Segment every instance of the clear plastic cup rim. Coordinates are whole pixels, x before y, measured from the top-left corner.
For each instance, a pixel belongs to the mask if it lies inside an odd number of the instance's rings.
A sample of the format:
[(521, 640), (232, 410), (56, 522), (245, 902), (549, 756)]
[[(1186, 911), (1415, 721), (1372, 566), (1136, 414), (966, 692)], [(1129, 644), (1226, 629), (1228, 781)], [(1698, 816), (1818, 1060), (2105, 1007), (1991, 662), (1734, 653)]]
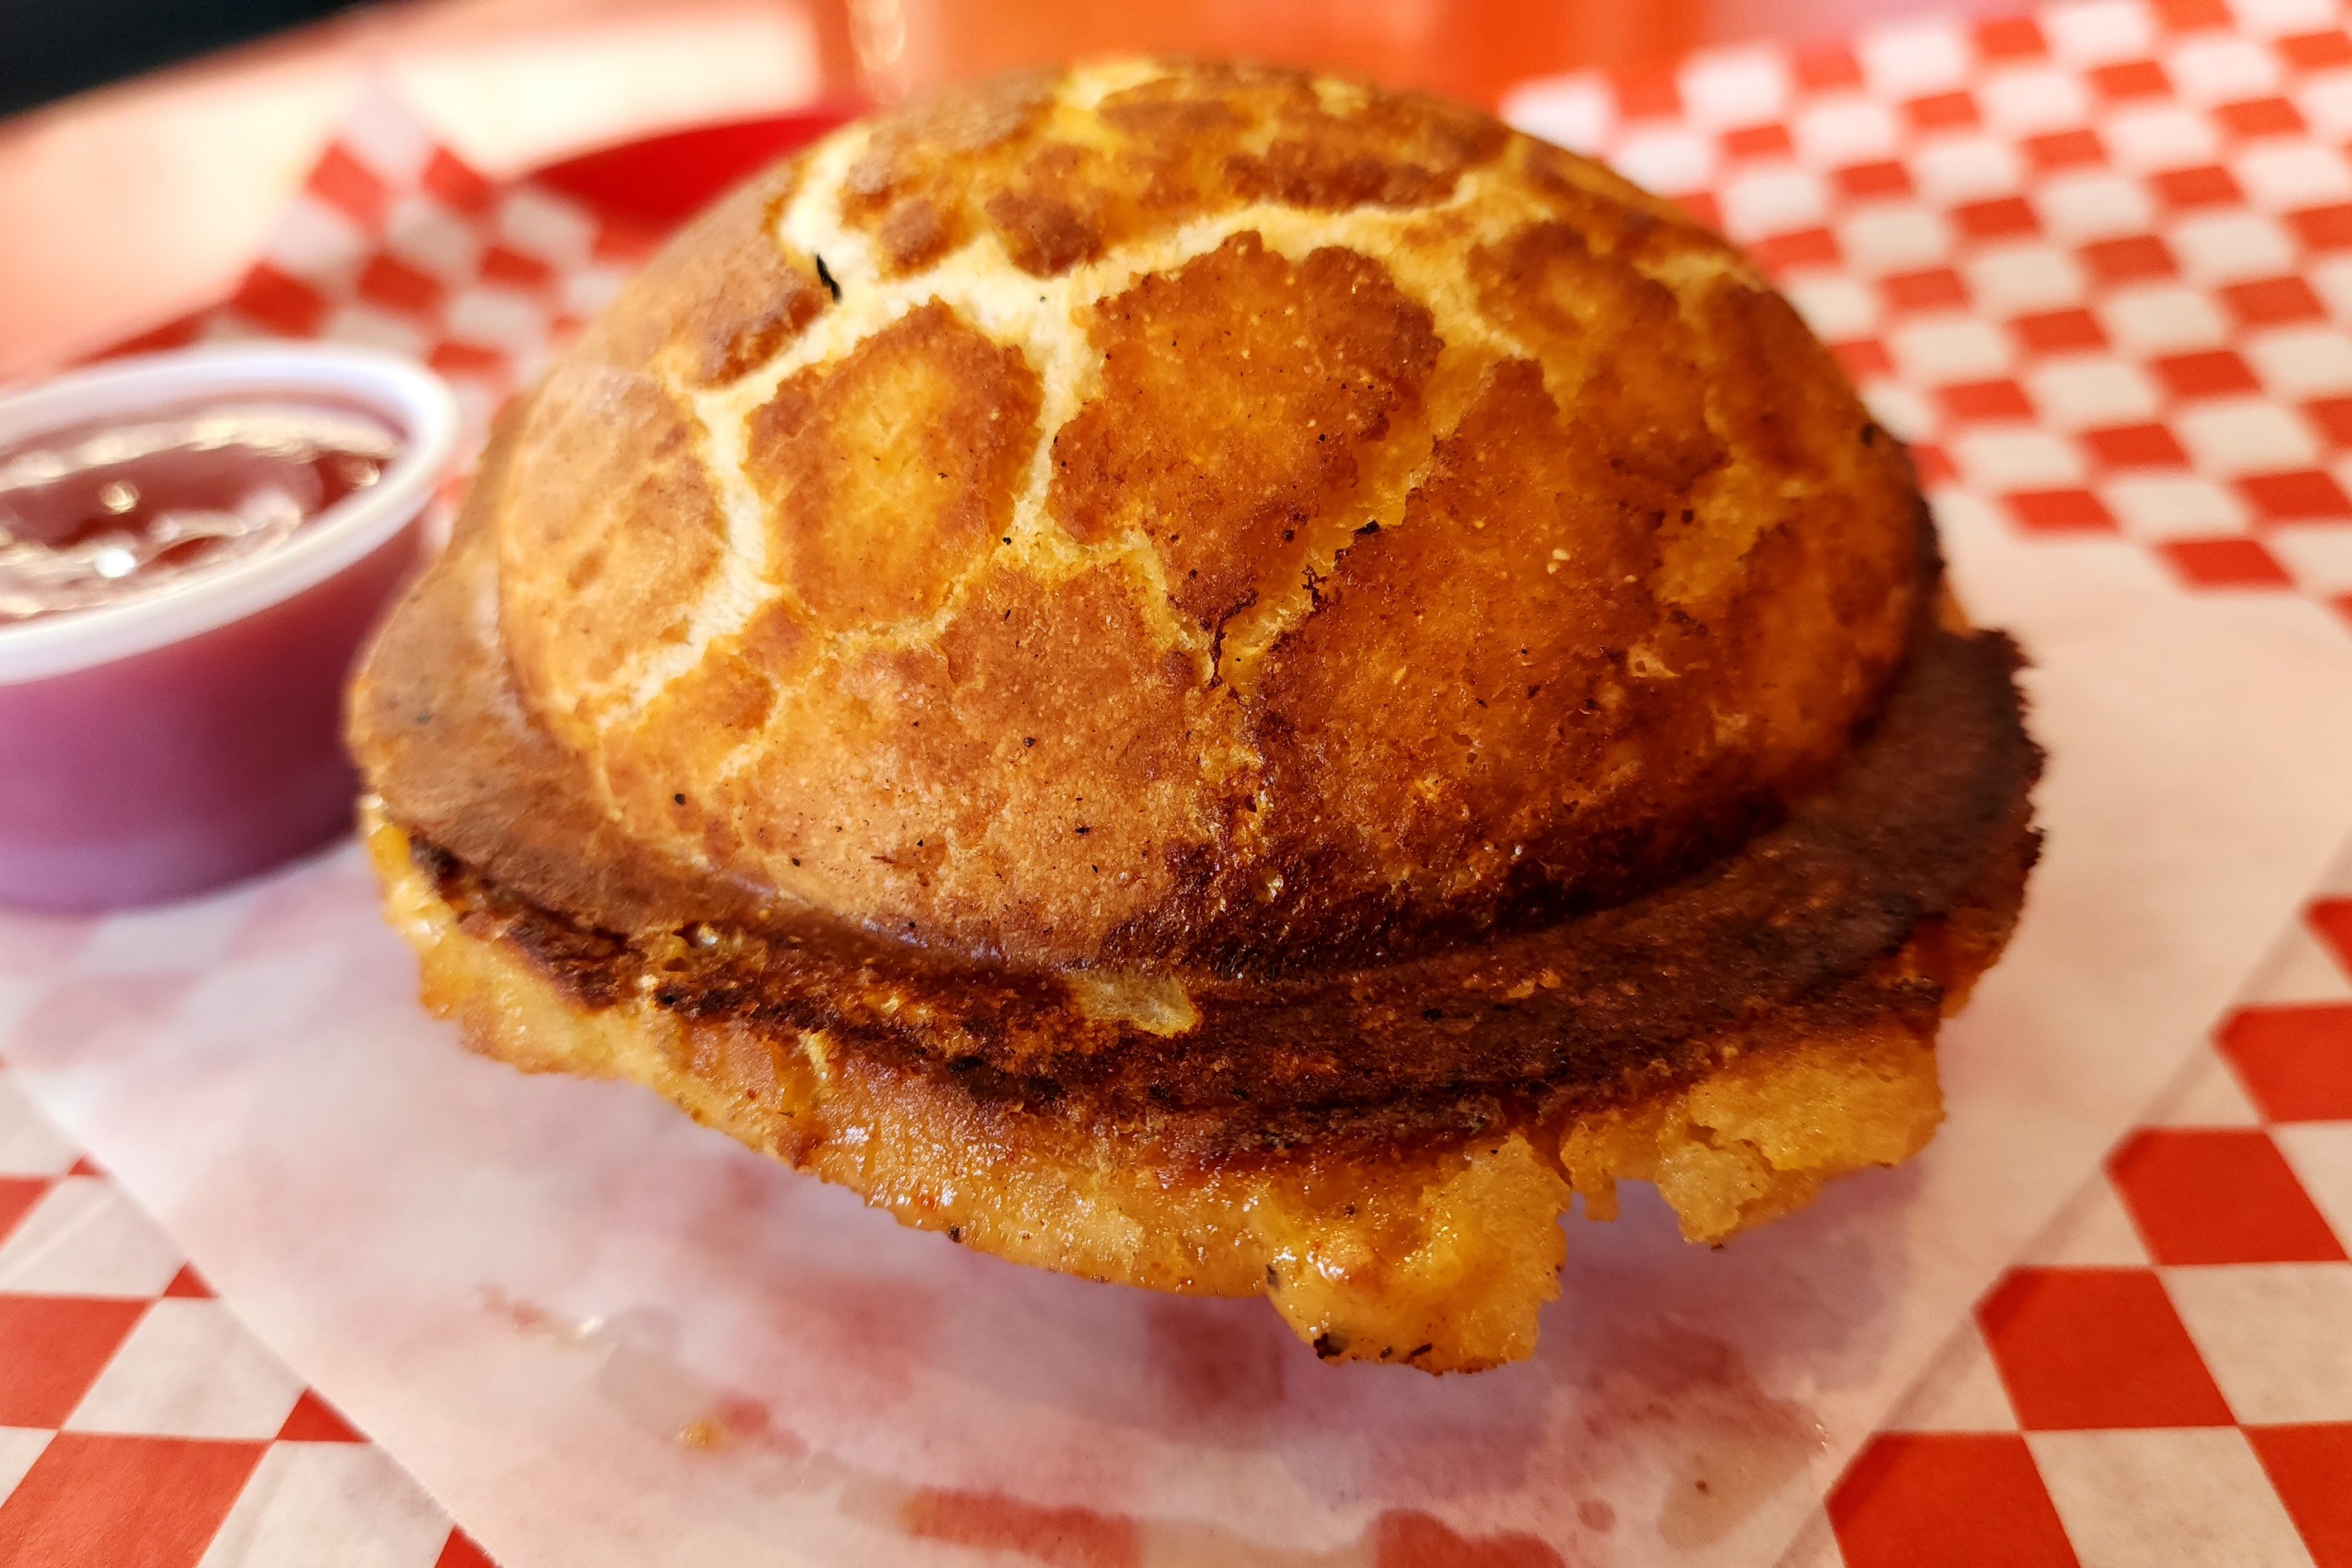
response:
[(187, 579), (151, 596), (0, 626), (0, 687), (55, 678), (143, 654), (213, 631), (297, 596), (369, 556), (422, 513), (455, 454), (458, 408), (446, 384), (417, 363), (381, 351), (350, 346), (274, 342), (197, 348), (113, 361), (0, 396), (0, 448), (50, 431), (229, 395), (269, 392), (299, 398), (307, 393), (363, 408), (386, 419), (403, 435), (403, 447), (374, 484), (331, 507), (275, 549)]

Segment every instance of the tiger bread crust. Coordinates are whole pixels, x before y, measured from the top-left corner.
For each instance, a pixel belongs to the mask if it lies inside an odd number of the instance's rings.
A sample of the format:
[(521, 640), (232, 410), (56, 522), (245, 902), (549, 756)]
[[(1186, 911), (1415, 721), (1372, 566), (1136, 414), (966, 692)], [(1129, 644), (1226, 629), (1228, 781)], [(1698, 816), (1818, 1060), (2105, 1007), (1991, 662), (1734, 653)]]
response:
[(852, 126), (775, 167), (684, 231), (501, 422), (447, 552), (381, 633), (353, 686), (351, 723), (393, 917), (425, 955), (427, 999), (508, 1060), (645, 1081), (704, 1121), (923, 1225), (1015, 1260), (1164, 1289), (1266, 1296), (1325, 1356), (1475, 1369), (1529, 1354), (1572, 1194), (1606, 1213), (1619, 1178), (1656, 1181), (1695, 1240), (1714, 1241), (1806, 1202), (1827, 1178), (1913, 1153), (1936, 1124), (1936, 1022), (2005, 942), (2036, 847), (2014, 648), (1958, 619), (1908, 463), (1788, 307), (1724, 242), (1603, 170), (1447, 104), (1262, 68), (1132, 59), (1005, 79)]

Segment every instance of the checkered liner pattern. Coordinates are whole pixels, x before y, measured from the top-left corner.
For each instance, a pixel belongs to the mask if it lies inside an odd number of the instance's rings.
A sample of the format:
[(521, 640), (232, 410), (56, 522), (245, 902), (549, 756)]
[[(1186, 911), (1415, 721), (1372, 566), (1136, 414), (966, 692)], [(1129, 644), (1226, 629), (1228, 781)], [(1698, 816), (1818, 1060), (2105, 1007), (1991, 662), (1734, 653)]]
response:
[(2179, 1563), (2352, 1568), (2352, 860), (2347, 860), (2275, 951), (2241, 1007), (2027, 1258), (1998, 1283), (1885, 1429), (1864, 1448), (1828, 1500), (1829, 1521), (1848, 1568)]
[(1594, 154), (1697, 211), (1751, 250), (1843, 358), (1882, 422), (1916, 446), (1924, 477), (1956, 505), (1989, 498), (2031, 534), (2119, 533), (2151, 549), (2185, 582), (2201, 588), (2297, 588), (2352, 615), (2352, 41), (2338, 5), (2321, 0), (2093, 0), (1972, 26), (1941, 22), (1878, 28), (1849, 47), (1798, 55), (1769, 48), (1709, 53), (1650, 79), (1576, 78), (1530, 84), (1511, 95), (1506, 112), (1524, 128)]
[(309, 176), (262, 256), (227, 300), (115, 346), (110, 354), (263, 337), (320, 339), (368, 345), (425, 361), (457, 389), (468, 434), (478, 440), (505, 399), (536, 376), (553, 350), (616, 293), (658, 237), (614, 224), (568, 196), (529, 183), (495, 186), (438, 144), (403, 105), (380, 91), (365, 97)]
[(6, 1067), (0, 1065), (0, 1562), (26, 1568), (261, 1568), (332, 1563), (397, 1568), (488, 1568), (488, 1560), (386, 1453), (360, 1436), (234, 1317), (153, 1224), (45, 1118)]
[[(2304, 591), (2352, 615), (2352, 41), (2336, 7), (2291, 0), (2095, 0), (1993, 24), (1883, 28), (1840, 50), (1716, 52), (1651, 80), (1582, 78), (1530, 85), (1507, 108), (1522, 125), (1595, 153), (1697, 209), (1754, 251), (1853, 372), (1880, 418), (1914, 443), (1941, 507), (1997, 505), (2026, 536), (2120, 533), (2198, 588)], [(1830, 1493), (1817, 1553), (1849, 1564), (2284, 1563), (2352, 1568), (2352, 865), (2347, 866), (2166, 1109), (2129, 1138), (2032, 1259), (2002, 1279), (1911, 1399)], [(480, 1563), (480, 1550), (231, 1319), (151, 1225), (54, 1130), (0, 1070), (0, 1562), (60, 1563)], [(314, 172), (267, 254), (229, 301), (121, 346), (123, 351), (268, 334), (363, 342), (424, 358), (453, 380), (476, 431), (644, 257), (649, 242), (542, 188), (489, 185), (382, 98), (364, 104)], [(38, 924), (0, 930), (0, 959), (74, 930)]]

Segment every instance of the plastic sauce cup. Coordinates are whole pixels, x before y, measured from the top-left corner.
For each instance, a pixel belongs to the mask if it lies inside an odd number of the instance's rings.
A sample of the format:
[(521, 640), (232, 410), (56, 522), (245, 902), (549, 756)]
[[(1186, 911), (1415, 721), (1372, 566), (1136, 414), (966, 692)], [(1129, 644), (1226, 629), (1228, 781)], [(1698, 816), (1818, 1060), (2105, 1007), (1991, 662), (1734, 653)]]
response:
[(0, 625), (0, 902), (48, 910), (94, 910), (181, 898), (252, 874), (318, 846), (350, 826), (357, 780), (340, 743), (341, 691), (362, 639), (420, 559), (426, 511), (456, 451), (457, 409), (448, 389), (425, 368), (392, 355), (348, 347), (274, 343), (195, 350), (113, 362), (0, 398), (0, 450), (53, 433), (244, 398), (321, 403), (364, 411), (392, 427), (401, 445), (376, 481), (320, 513), (274, 547), (122, 602)]

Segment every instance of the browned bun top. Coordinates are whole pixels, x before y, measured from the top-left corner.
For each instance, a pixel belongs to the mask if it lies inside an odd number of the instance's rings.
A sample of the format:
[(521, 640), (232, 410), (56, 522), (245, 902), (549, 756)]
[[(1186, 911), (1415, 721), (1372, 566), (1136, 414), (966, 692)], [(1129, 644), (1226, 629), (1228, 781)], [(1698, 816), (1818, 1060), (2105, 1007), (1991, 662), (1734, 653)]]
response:
[(1400, 955), (1637, 890), (1725, 845), (1826, 773), (1887, 691), (1929, 578), (1909, 467), (1787, 304), (1723, 241), (1600, 168), (1450, 104), (1262, 68), (1123, 59), (971, 88), (844, 130), (774, 169), (687, 229), (581, 340), (514, 416), (467, 521), (496, 538), (498, 630), (521, 703), (602, 805), (596, 845), (929, 947), (1028, 964), (1261, 971)]

